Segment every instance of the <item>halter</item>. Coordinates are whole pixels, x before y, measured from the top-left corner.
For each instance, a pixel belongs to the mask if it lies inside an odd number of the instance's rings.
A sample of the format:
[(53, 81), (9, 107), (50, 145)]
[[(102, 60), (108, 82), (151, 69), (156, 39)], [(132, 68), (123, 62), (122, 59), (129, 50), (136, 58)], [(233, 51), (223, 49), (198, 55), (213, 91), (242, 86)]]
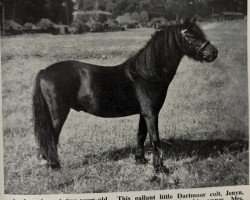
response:
[(207, 39), (201, 46), (198, 50), (197, 53), (198, 56), (199, 54), (199, 53), (205, 49), (210, 43)]
[[(197, 46), (193, 45), (196, 50), (198, 49), (197, 53), (196, 51), (196, 55), (198, 58), (201, 52), (202, 51), (211, 43), (207, 40), (205, 40), (205, 42), (198, 48)], [(187, 30), (187, 29), (183, 30), (182, 29), (181, 33), (188, 42), (191, 43), (191, 42), (188, 38), (185, 33)]]

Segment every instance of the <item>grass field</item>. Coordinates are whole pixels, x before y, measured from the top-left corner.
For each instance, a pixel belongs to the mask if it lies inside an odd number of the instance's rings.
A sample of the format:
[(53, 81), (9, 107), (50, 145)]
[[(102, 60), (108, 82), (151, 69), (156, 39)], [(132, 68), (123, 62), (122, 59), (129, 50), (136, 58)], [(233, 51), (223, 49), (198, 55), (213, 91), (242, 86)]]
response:
[(100, 64), (111, 65), (120, 63), (141, 48), (150, 37), (154, 30), (150, 29), (141, 29), (118, 32), (63, 36), (43, 35), (27, 35), (4, 38), (2, 42), (2, 67), (4, 160), (4, 185), (6, 194), (35, 194), (104, 192), (149, 190), (237, 185), (248, 184), (248, 106), (247, 83), (247, 26), (245, 21), (219, 23), (215, 26), (207, 26), (205, 32), (212, 43), (218, 47), (220, 57), (213, 63), (198, 63), (185, 57), (182, 61), (175, 77), (169, 88), (166, 101), (160, 114), (159, 130), (162, 141), (165, 165), (170, 168), (171, 175), (160, 174), (157, 180), (153, 182), (154, 172), (152, 165), (152, 151), (147, 147), (148, 165), (137, 165), (134, 160), (134, 155), (136, 144), (136, 135), (138, 123), (138, 116), (114, 119), (99, 118), (82, 112), (76, 112), (72, 110), (63, 128), (60, 139), (59, 154), (62, 165), (61, 171), (54, 171), (43, 166), (37, 165), (36, 156), (37, 151), (33, 133), (31, 98), (33, 85), (35, 76), (38, 71), (57, 61), (72, 59)]

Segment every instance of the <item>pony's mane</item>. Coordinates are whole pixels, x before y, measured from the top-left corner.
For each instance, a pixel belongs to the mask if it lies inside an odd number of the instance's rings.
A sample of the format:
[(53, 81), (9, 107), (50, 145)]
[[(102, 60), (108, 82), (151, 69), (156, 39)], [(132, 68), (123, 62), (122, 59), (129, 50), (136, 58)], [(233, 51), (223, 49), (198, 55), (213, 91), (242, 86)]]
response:
[[(182, 44), (180, 30), (184, 28), (184, 24), (177, 24), (169, 25), (158, 31), (157, 31), (152, 35), (150, 40), (134, 55), (129, 58), (124, 64), (126, 66), (129, 77), (134, 80), (135, 79), (141, 78), (149, 80), (158, 81), (165, 79), (164, 75), (169, 71), (176, 71), (180, 61), (183, 56)], [(205, 37), (203, 32), (198, 25), (194, 24), (191, 27), (191, 29), (202, 37)]]
[(164, 73), (163, 71), (166, 65), (171, 65), (170, 61), (174, 64), (175, 63), (171, 60), (175, 60), (182, 56), (175, 38), (177, 37), (177, 30), (183, 26), (180, 24), (173, 25), (169, 25), (164, 28), (160, 30), (155, 32), (151, 37), (151, 38), (136, 54), (131, 57), (124, 63), (128, 69), (129, 76), (133, 79), (141, 78), (154, 81), (158, 81), (164, 79)]
[[(160, 36), (161, 38), (168, 35), (172, 32), (172, 33), (175, 32), (176, 29), (179, 29), (183, 26), (180, 24), (170, 24), (172, 25), (167, 25), (167, 26), (162, 28), (162, 29), (155, 32), (155, 33), (151, 35), (151, 39), (147, 41), (147, 42), (134, 56), (134, 58), (135, 58), (141, 55), (142, 53), (150, 44), (151, 43), (157, 42), (157, 40), (158, 40)], [(129, 59), (133, 59), (133, 57), (131, 58)]]

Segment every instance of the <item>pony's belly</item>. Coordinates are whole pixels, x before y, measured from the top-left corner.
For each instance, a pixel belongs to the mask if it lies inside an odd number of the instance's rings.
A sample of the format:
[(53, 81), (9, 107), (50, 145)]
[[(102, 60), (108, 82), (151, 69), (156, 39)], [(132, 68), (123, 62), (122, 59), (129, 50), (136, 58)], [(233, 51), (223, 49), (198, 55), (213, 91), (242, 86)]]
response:
[(115, 101), (111, 99), (110, 101), (98, 100), (100, 101), (87, 97), (82, 99), (81, 103), (77, 106), (76, 110), (81, 111), (83, 111), (96, 116), (103, 117), (111, 117), (109, 118), (116, 117), (122, 117), (131, 115), (140, 113), (139, 112), (139, 107), (136, 102), (128, 101), (126, 103), (123, 101)]
[(74, 109), (78, 111), (84, 111), (93, 115), (103, 117), (120, 117), (127, 116), (139, 113), (139, 105), (135, 99), (131, 98), (125, 98), (119, 95), (90, 95), (90, 94), (78, 98), (78, 104)]
[(139, 108), (135, 102), (131, 102), (129, 101), (125, 102), (121, 101), (111, 101), (111, 102), (104, 105), (103, 103), (101, 106), (100, 106), (97, 114), (98, 114), (103, 117), (119, 117), (131, 115), (139, 113)]

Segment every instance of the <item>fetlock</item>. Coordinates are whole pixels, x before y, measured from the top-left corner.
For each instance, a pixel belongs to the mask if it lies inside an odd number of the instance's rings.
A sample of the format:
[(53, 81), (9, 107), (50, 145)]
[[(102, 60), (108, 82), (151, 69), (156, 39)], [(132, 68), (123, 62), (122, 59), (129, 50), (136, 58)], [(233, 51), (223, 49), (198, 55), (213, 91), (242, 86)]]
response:
[(148, 162), (149, 161), (145, 158), (144, 154), (144, 150), (140, 149), (138, 149), (135, 155), (136, 162), (140, 164), (147, 164)]

